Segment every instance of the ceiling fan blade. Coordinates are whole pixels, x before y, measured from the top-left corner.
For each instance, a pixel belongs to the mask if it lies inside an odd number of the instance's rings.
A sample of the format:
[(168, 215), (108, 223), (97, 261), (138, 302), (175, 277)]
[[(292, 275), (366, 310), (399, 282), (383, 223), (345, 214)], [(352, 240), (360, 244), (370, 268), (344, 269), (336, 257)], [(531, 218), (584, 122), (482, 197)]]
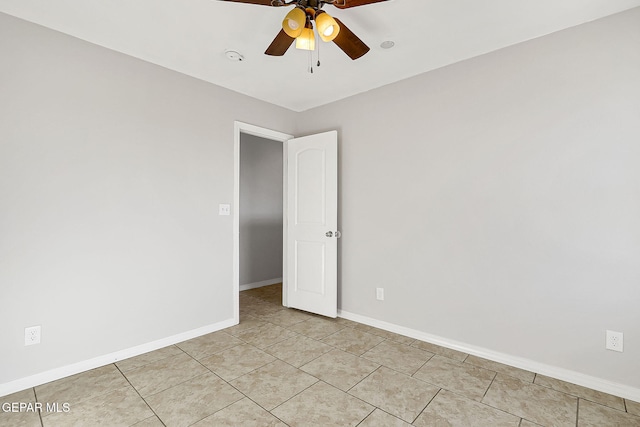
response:
[(332, 41), (341, 49), (353, 60), (357, 59), (366, 54), (370, 49), (367, 45), (342, 23), (339, 19), (334, 17), (340, 28), (340, 30), (337, 37)]
[(340, 9), (344, 9), (353, 7), (362, 6), (374, 3), (385, 1), (388, 1), (386, 0), (334, 0), (336, 1), (332, 4)]
[(252, 4), (268, 6), (283, 6), (287, 5), (283, 2), (285, 1), (275, 0), (221, 0), (223, 1), (234, 2)]
[(282, 28), (265, 52), (265, 54), (273, 56), (280, 56), (284, 55), (291, 45), (295, 39), (287, 35)]

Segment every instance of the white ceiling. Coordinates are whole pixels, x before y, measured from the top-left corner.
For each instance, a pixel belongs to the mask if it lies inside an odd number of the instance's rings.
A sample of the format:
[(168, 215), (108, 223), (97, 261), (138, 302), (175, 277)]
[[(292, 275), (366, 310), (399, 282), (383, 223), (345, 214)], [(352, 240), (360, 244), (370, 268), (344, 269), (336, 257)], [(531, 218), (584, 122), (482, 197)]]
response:
[[(291, 47), (284, 57), (272, 57), (262, 54), (277, 33), (288, 8), (263, 6), (216, 0), (0, 0), (0, 11), (62, 32), (79, 38), (295, 111), (302, 111), (498, 49), (638, 6), (640, 0), (396, 0), (343, 10), (327, 5), (324, 9), (338, 18), (371, 47), (371, 52), (354, 62), (334, 45), (321, 43), (320, 57), (322, 65), (312, 74), (308, 73), (309, 53)], [(226, 49), (238, 49), (245, 57), (244, 62), (231, 62), (223, 55)], [(393, 40), (396, 46), (386, 51), (379, 46), (384, 40)]]

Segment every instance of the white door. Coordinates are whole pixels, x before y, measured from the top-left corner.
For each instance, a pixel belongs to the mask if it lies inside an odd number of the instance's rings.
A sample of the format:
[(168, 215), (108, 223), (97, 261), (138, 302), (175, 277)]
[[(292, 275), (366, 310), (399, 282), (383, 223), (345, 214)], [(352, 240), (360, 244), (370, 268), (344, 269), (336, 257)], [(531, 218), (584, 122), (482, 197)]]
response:
[(286, 258), (287, 280), (287, 306), (335, 318), (337, 314), (337, 148), (337, 131), (292, 139), (287, 142), (287, 251)]

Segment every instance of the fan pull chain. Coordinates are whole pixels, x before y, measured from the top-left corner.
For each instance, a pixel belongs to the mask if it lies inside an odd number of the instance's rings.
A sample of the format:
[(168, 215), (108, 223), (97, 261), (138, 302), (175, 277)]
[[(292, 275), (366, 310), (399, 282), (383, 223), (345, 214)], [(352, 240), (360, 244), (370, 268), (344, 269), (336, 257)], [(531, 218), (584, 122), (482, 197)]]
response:
[(318, 56), (317, 63), (317, 67), (320, 67), (321, 63), (320, 62), (320, 47), (321, 43), (318, 43), (317, 46), (318, 53), (317, 51)]
[(312, 51), (309, 51), (309, 71), (312, 75), (313, 73), (313, 64)]

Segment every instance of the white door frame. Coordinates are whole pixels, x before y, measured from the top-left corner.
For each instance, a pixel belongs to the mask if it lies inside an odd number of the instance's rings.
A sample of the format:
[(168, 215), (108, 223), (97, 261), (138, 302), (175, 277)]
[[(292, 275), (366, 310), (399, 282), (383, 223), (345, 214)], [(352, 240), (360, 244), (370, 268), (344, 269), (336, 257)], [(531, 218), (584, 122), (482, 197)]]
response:
[(288, 140), (293, 138), (293, 135), (287, 134), (234, 120), (234, 172), (233, 215), (233, 289), (234, 321), (239, 324), (239, 211), (240, 189), (240, 139), (241, 133), (247, 134), (271, 140), (282, 142), (283, 146), (283, 277), (283, 305), (287, 307), (287, 277), (286, 270), (287, 238), (287, 196), (287, 157), (286, 144)]

